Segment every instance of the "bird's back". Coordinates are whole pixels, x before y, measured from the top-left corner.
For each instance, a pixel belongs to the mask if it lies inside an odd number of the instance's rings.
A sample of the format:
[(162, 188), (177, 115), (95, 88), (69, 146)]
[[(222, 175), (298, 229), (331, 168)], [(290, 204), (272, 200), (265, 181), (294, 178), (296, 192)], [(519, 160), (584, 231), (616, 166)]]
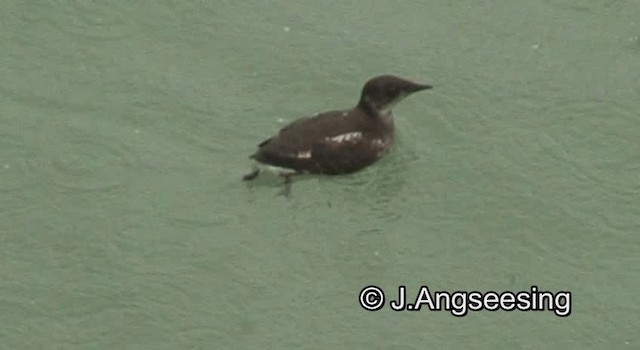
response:
[(260, 143), (258, 151), (251, 157), (259, 162), (270, 165), (298, 170), (302, 172), (332, 174), (340, 174), (356, 171), (370, 164), (380, 158), (393, 141), (393, 120), (391, 116), (385, 118), (373, 117), (356, 108), (348, 110), (327, 112), (311, 117), (302, 118), (292, 122), (281, 129), (277, 135)]

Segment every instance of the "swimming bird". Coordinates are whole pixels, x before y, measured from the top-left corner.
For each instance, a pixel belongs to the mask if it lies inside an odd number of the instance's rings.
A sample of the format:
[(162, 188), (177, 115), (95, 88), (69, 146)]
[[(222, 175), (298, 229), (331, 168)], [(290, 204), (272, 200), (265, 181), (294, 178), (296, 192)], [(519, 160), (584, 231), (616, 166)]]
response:
[(293, 175), (308, 174), (337, 175), (354, 173), (372, 164), (383, 157), (393, 144), (395, 130), (393, 108), (397, 103), (413, 93), (432, 88), (429, 84), (420, 83), (393, 75), (381, 75), (372, 78), (366, 82), (362, 88), (358, 103), (352, 108), (344, 110), (334, 110), (298, 119), (284, 126), (276, 135), (265, 140), (258, 144), (258, 150), (249, 157), (255, 161), (252, 171), (244, 176), (242, 180), (249, 181), (253, 180), (264, 170), (269, 170), (285, 178), (285, 194), (289, 193), (291, 179)]

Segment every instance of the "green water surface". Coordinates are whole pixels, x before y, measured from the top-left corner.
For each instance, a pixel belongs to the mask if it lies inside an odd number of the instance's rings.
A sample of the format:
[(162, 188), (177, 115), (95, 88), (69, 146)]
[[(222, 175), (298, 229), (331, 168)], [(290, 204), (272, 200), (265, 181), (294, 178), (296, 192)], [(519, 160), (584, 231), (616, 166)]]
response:
[[(0, 1), (0, 345), (10, 349), (640, 349), (640, 18), (640, 2), (587, 0), (497, 1), (23, 1)], [(433, 84), (436, 88), (412, 96), (397, 106), (398, 143), (380, 163), (354, 175), (335, 178), (311, 177), (295, 180), (290, 199), (279, 196), (281, 180), (266, 176), (250, 186), (240, 181), (256, 144), (295, 118), (328, 109), (349, 108), (357, 101), (362, 84), (371, 76), (392, 73)], [(414, 295), (422, 284), (434, 291), (528, 291), (533, 284), (543, 291), (571, 291), (571, 315), (559, 318), (553, 311), (471, 311), (463, 318), (446, 311), (367, 311), (358, 304), (359, 290), (370, 284), (383, 288), (391, 299), (402, 284)]]

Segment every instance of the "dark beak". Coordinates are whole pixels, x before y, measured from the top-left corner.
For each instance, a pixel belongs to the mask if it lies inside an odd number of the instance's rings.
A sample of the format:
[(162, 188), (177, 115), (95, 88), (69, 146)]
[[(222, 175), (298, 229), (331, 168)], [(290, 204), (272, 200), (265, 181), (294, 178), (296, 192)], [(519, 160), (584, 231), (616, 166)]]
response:
[(415, 84), (411, 90), (413, 90), (410, 92), (416, 92), (424, 90), (431, 89), (433, 88), (433, 86), (428, 84)]

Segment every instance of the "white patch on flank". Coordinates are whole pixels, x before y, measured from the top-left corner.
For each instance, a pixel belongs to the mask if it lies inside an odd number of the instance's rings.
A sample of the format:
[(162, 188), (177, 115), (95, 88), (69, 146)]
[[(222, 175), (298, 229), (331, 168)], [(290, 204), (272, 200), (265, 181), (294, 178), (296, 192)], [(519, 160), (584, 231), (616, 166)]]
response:
[(361, 139), (363, 133), (359, 132), (351, 132), (349, 133), (343, 134), (332, 137), (328, 137), (324, 139), (327, 141), (339, 143), (340, 143), (348, 141), (357, 140)]
[(298, 152), (296, 156), (298, 158), (304, 158), (306, 159), (311, 158), (311, 151), (308, 151), (304, 152)]
[(264, 171), (277, 175), (284, 175), (296, 173), (296, 170), (292, 169), (268, 165), (257, 162), (256, 163), (255, 165), (261, 172)]
[(348, 115), (348, 112), (344, 111), (343, 113), (342, 111), (342, 116), (345, 117)]
[(386, 142), (384, 140), (380, 139), (374, 139), (373, 141), (372, 139), (372, 144), (376, 147), (382, 147), (386, 146)]
[(378, 157), (382, 157), (385, 151), (385, 148), (388, 147), (389, 142), (388, 140), (380, 139), (378, 138), (371, 141), (371, 145), (376, 149), (377, 149), (376, 156)]

